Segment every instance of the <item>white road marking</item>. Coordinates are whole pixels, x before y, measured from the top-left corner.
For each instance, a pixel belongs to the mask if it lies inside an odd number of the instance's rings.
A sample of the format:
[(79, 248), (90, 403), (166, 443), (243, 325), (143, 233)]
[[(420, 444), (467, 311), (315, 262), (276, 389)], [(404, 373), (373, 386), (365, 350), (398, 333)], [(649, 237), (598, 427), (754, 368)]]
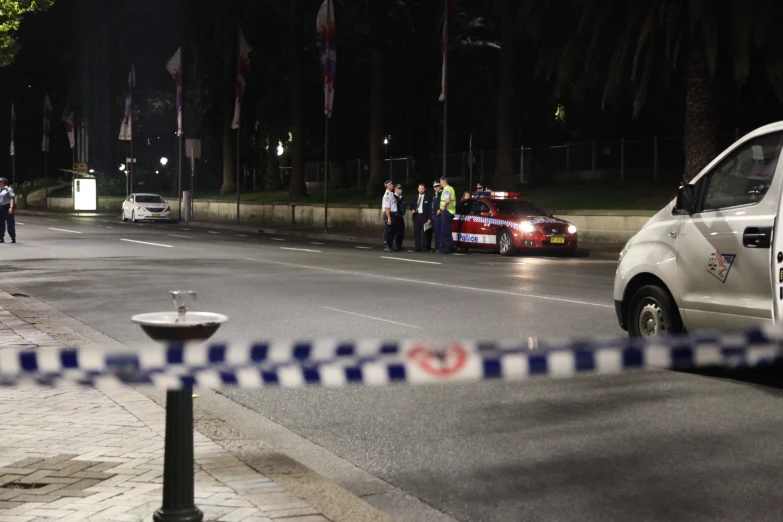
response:
[(45, 221), (54, 222), (59, 222), (59, 220), (49, 219), (48, 218), (44, 220), (47, 220)]
[(252, 261), (256, 261), (256, 259), (252, 258), (242, 258), (245, 260)]
[(158, 228), (165, 228), (165, 226), (163, 225), (158, 225)]
[(19, 222), (14, 223), (17, 225), (25, 225), (25, 223)]
[(458, 256), (464, 256), (468, 254), (463, 253), (453, 253), (453, 255)]
[(421, 263), (428, 264), (432, 264), (439, 265), (443, 263), (438, 262), (426, 261), (403, 258), (386, 256), (380, 256), (381, 258), (386, 259), (402, 261)]
[(316, 245), (323, 245), (326, 243), (316, 242), (309, 242), (309, 244)]
[[(396, 277), (383, 276), (383, 280), (390, 280), (422, 285), (437, 286), (441, 288), (449, 288), (453, 289), (504, 295), (529, 298), (555, 302), (597, 307), (601, 308), (614, 309), (614, 305), (609, 305), (573, 299), (515, 292), (481, 287), (474, 287), (444, 283), (426, 280), (420, 280)], [(335, 269), (305, 265), (300, 265), (292, 263), (269, 261), (265, 260), (261, 262), (297, 268), (316, 270), (378, 279), (378, 275), (374, 273), (369, 273)]]
[(50, 230), (58, 231), (76, 234), (82, 234), (82, 232), (75, 231), (63, 229), (53, 228), (49, 227)]
[(280, 238), (268, 238), (275, 241), (285, 241), (284, 239)]
[(321, 251), (320, 250), (306, 249), (300, 248), (280, 247), (282, 250), (301, 251), (306, 252), (321, 253)]
[(174, 234), (168, 234), (172, 237), (184, 238), (188, 238), (189, 239), (194, 237), (192, 236), (180, 235)]
[(361, 246), (354, 246), (354, 248), (359, 249), (372, 249), (371, 247)]
[(107, 225), (105, 228), (109, 228), (111, 229), (114, 227), (110, 226)]
[(419, 326), (398, 322), (377, 317), (362, 314), (329, 307), (322, 306), (322, 308), (333, 311), (364, 318), (388, 323), (411, 328), (417, 329), (421, 328)]
[(241, 237), (247, 237), (247, 235), (245, 234), (236, 234), (236, 236)]
[(183, 228), (181, 230), (188, 231), (192, 230), (188, 228)]
[(172, 245), (161, 244), (148, 242), (132, 240), (130, 239), (119, 239), (122, 241), (148, 245), (155, 246), (170, 248), (174, 248), (173, 247)]
[(219, 234), (219, 232), (213, 231), (208, 231), (209, 234)]

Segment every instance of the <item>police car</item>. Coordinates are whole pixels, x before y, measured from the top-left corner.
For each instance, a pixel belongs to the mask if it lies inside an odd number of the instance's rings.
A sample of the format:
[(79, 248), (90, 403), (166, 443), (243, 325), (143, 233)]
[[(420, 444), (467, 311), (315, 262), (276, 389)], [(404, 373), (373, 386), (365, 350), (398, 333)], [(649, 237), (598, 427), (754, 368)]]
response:
[(529, 249), (536, 250), (558, 251), (572, 255), (577, 247), (577, 229), (571, 223), (555, 218), (529, 201), (520, 198), (520, 193), (504, 192), (474, 192), (471, 199), (463, 201), (457, 204), (455, 217), (452, 223), (452, 236), (456, 247), (464, 249), (488, 249), (497, 250), (504, 256), (513, 255), (516, 251)]

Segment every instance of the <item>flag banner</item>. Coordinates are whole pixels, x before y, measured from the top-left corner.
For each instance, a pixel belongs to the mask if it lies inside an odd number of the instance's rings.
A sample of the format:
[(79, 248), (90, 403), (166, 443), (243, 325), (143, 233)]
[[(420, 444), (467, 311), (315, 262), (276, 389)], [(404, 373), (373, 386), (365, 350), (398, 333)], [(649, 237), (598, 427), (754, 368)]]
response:
[(447, 0), (444, 9), (444, 20), (442, 40), (442, 48), (441, 52), (442, 58), (442, 80), (441, 91), (439, 97), (439, 101), (443, 102), (446, 98), (447, 70), (448, 42), (448, 29), (449, 19), (452, 15), (455, 7), (455, 0)]
[(177, 136), (182, 136), (183, 134), (182, 118), (183, 110), (183, 95), (182, 72), (181, 49), (180, 47), (166, 65), (166, 68), (169, 73), (176, 82), (177, 86), (176, 97), (177, 119)]
[(241, 108), (246, 89), (246, 82), (247, 74), (250, 68), (249, 53), (252, 51), (240, 28), (239, 35), (238, 70), (234, 120), (233, 118), (232, 129), (239, 129), (241, 124)]
[(336, 29), (334, 13), (334, 8), (331, 0), (324, 0), (319, 10), (316, 21), (318, 46), (320, 51), (322, 69), (323, 73), (324, 95), (324, 114), (330, 118), (332, 114), (336, 73), (336, 43), (335, 39)]
[(49, 152), (49, 141), (50, 119), (50, 115), (53, 109), (49, 98), (47, 93), (45, 96), (43, 111), (43, 131), (42, 152)]
[(10, 138), (11, 136), (10, 143), (10, 156), (15, 156), (15, 125), (16, 121), (15, 108), (12, 102), (11, 111), (11, 131)]
[(70, 148), (73, 149), (75, 145), (74, 120), (74, 113), (70, 106), (70, 93), (69, 93), (63, 113), (63, 123), (69, 140)]
[(132, 140), (132, 92), (136, 84), (135, 69), (133, 64), (128, 79), (128, 88), (125, 99), (125, 111), (119, 137), (119, 140), (127, 141)]

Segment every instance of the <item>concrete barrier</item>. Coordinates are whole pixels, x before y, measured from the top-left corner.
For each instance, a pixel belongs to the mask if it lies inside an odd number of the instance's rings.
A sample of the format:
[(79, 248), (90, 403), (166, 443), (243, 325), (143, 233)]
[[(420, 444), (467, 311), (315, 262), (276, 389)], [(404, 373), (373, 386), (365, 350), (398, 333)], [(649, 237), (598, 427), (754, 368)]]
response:
[[(115, 212), (119, 215), (121, 211), (122, 204), (125, 199), (124, 197), (100, 196), (97, 199), (97, 212)], [(67, 197), (50, 197), (48, 200), (48, 205), (51, 210), (68, 210), (73, 211), (74, 207), (73, 198)]]

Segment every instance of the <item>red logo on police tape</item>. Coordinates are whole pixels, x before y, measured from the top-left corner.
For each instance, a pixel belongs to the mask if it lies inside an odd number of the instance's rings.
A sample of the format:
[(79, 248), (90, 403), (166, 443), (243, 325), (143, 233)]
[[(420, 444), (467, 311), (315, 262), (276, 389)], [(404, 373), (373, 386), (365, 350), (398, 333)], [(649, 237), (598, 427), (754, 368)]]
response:
[(451, 344), (443, 350), (431, 350), (424, 346), (416, 346), (411, 349), (408, 355), (409, 359), (431, 375), (442, 377), (449, 377), (454, 375), (463, 369), (468, 359), (467, 351), (460, 344)]

